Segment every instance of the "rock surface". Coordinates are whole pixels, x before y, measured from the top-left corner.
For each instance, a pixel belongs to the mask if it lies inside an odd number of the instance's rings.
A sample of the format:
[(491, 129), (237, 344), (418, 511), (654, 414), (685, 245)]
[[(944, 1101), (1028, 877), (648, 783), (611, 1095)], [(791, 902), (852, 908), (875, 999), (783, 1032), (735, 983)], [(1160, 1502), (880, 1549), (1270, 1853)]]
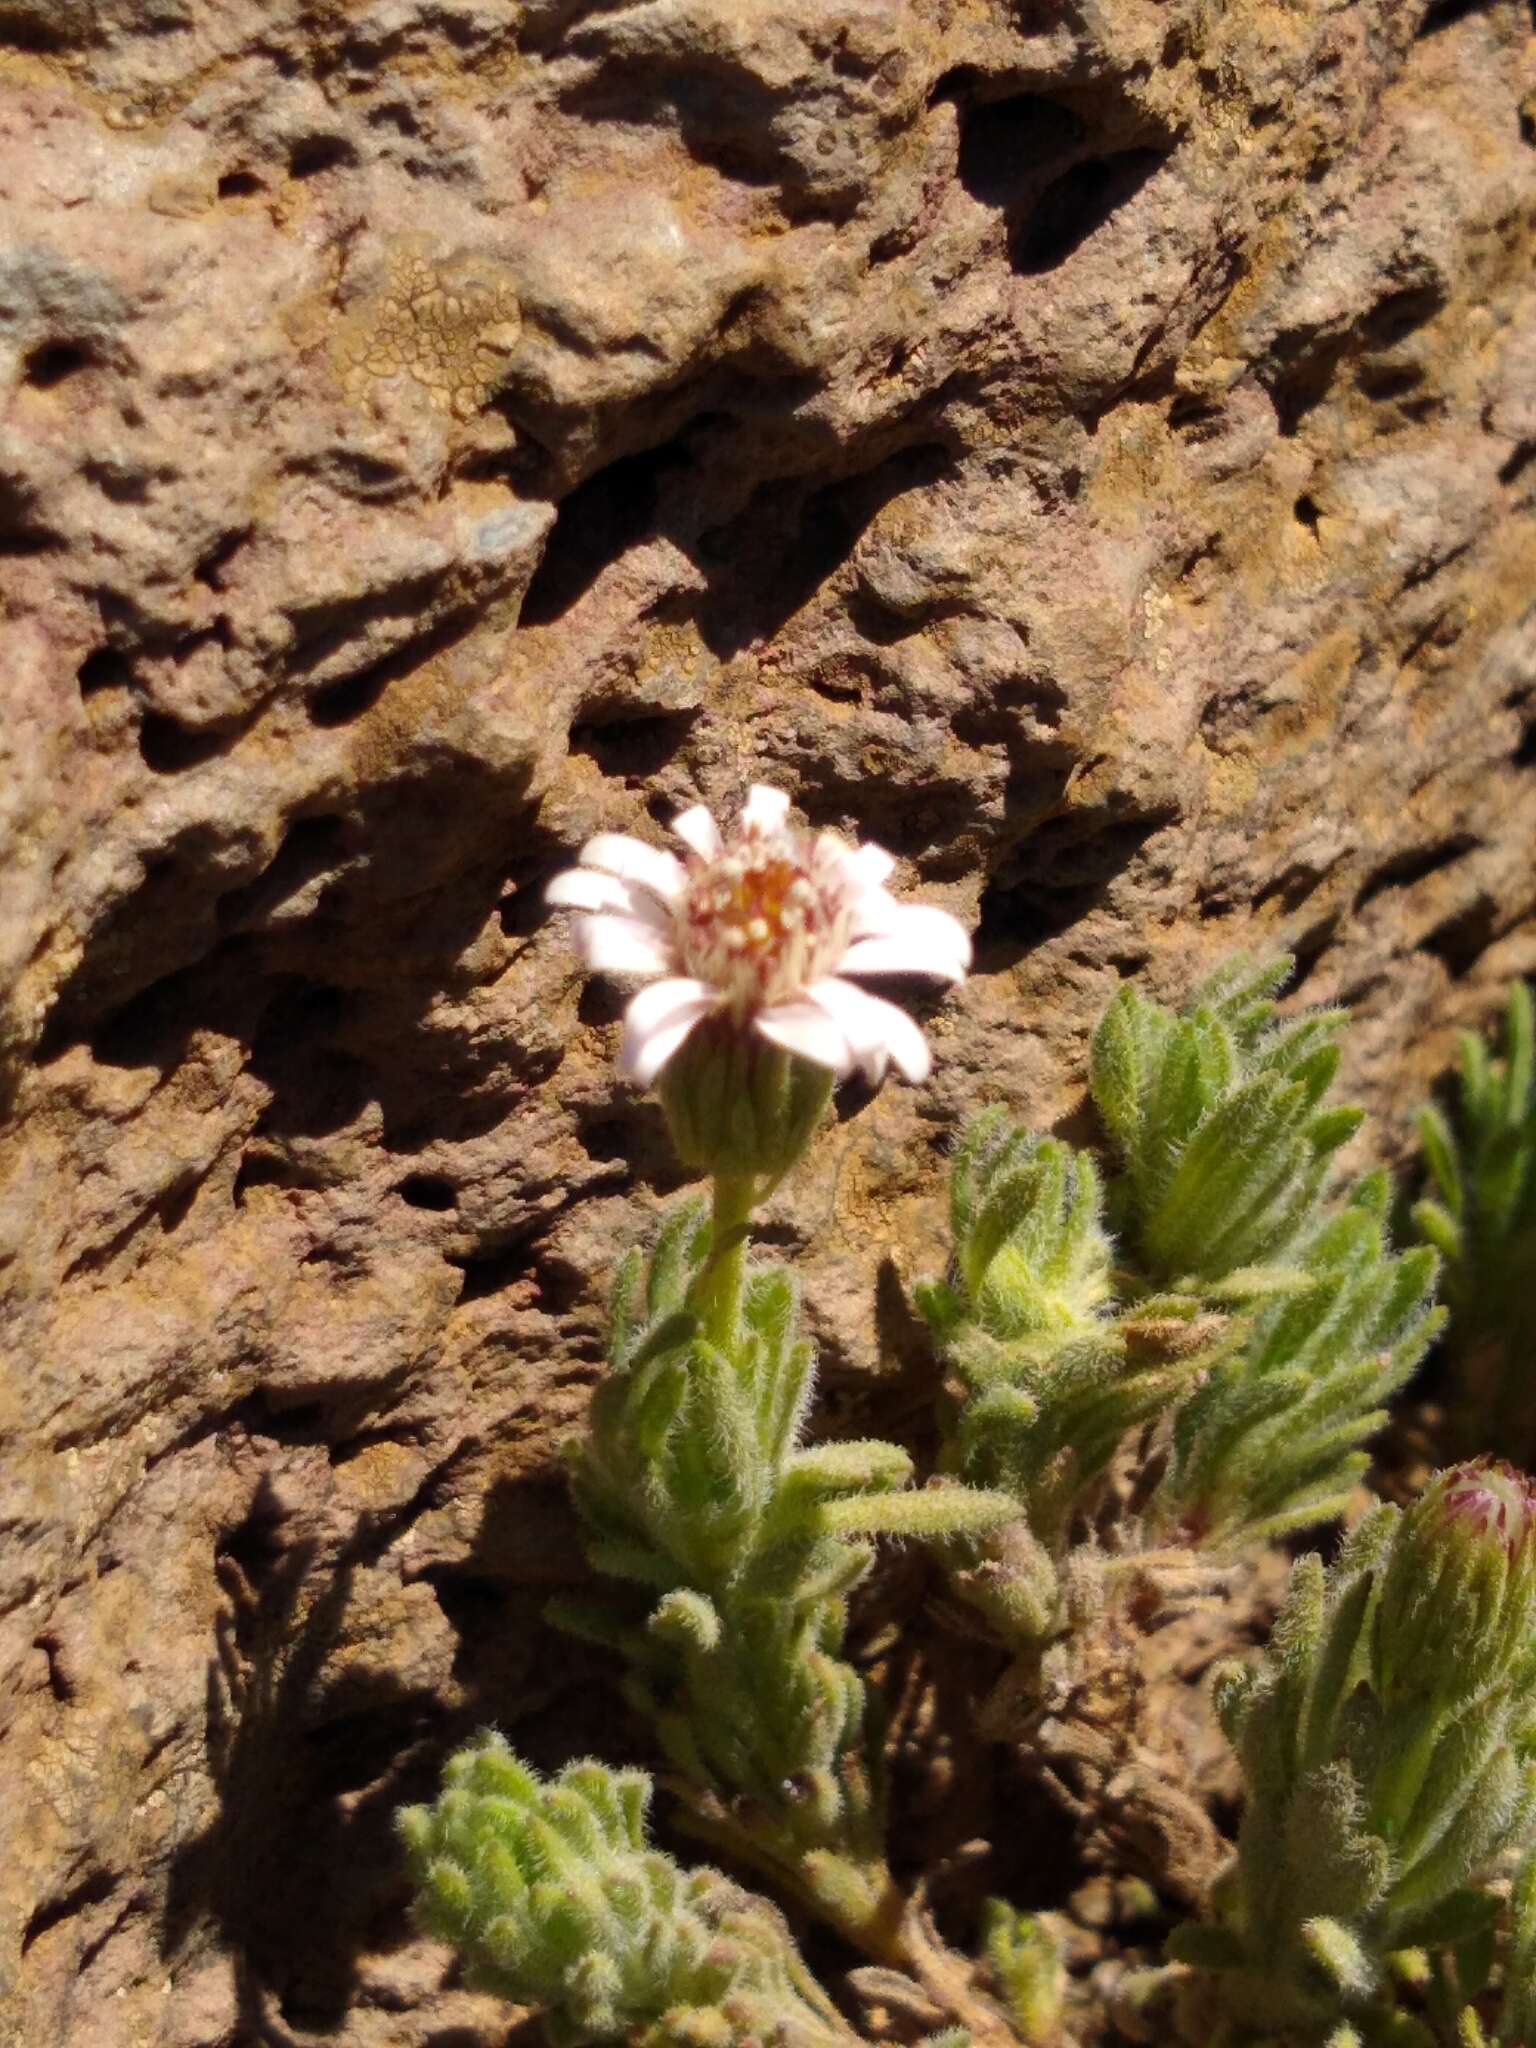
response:
[(655, 832), (676, 805), (780, 781), (813, 821), (884, 839), (921, 891), (978, 928), (979, 974), (935, 1013), (936, 1082), (846, 1104), (777, 1217), (811, 1290), (833, 1426), (899, 1377), (924, 1399), (900, 1283), (930, 1264), (939, 1154), (966, 1109), (1001, 1096), (1044, 1124), (1075, 1112), (1086, 1029), (1124, 973), (1172, 994), (1234, 943), (1297, 948), (1307, 995), (1357, 1003), (1354, 1081), (1391, 1118), (1536, 950), (1536, 40), (1521, 0), (875, 0), (0, 0), (0, 1031), (3, 1362), (0, 1366), (0, 2039), (95, 2048), (335, 2041), (356, 2048), (482, 2048), (504, 2023), (405, 1931), (388, 1814), (429, 1785), (444, 1743), (493, 1716), (543, 1758), (633, 1744), (589, 1659), (547, 1635), (540, 1604), (579, 1573), (551, 1454), (599, 1366), (603, 1276), (675, 1185), (655, 1113), (612, 1079), (617, 995), (582, 984), (539, 886), (595, 828)]

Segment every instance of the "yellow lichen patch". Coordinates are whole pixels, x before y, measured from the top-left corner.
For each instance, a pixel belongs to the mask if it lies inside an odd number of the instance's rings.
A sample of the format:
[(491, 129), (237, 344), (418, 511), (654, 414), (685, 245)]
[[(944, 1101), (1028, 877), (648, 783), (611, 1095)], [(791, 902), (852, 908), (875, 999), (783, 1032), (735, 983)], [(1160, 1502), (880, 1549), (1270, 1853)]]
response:
[(484, 258), (469, 256), (438, 263), (412, 251), (395, 259), (385, 290), (350, 315), (332, 345), (344, 386), (359, 399), (372, 382), (404, 377), (419, 387), (436, 408), (460, 421), (470, 419), (488, 402), (518, 341), (522, 322), (518, 296), (504, 272)]

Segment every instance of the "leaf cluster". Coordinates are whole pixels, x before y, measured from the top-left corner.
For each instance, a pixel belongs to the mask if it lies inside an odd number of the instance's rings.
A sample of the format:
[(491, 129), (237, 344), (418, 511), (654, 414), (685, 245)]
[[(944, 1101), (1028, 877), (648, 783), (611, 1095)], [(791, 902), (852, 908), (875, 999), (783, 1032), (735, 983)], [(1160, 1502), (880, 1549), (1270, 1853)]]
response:
[(951, 1273), (918, 1295), (950, 1370), (949, 1460), (966, 1481), (1015, 1496), (1034, 1548), (1010, 1531), (1013, 1565), (994, 1542), (988, 1570), (968, 1562), (961, 1587), (1016, 1636), (1061, 1624), (1060, 1587), (1037, 1553), (1059, 1562), (1092, 1525), (1103, 1480), (1129, 1455), (1137, 1459), (1136, 1508), (1146, 1542), (1189, 1542), (1228, 1555), (1338, 1514), (1369, 1461), (1363, 1447), (1438, 1327), (1431, 1301), (1436, 1259), (1425, 1247), (1395, 1254), (1388, 1238), (1386, 1179), (1371, 1175), (1342, 1198), (1329, 1193), (1330, 1166), (1362, 1114), (1328, 1099), (1339, 1066), (1338, 1012), (1278, 1019), (1274, 999), (1290, 964), (1225, 966), (1178, 1014), (1126, 985), (1111, 1003), (1093, 1041), (1091, 1089), (1117, 1161), (1107, 1180), (1090, 1154), (1016, 1129), (999, 1110), (976, 1119), (961, 1142), (951, 1175)]
[(871, 1440), (806, 1446), (802, 1439), (815, 1376), (812, 1349), (801, 1334), (797, 1285), (783, 1268), (748, 1267), (724, 1342), (707, 1335), (697, 1300), (716, 1242), (705, 1204), (687, 1200), (667, 1220), (649, 1258), (635, 1250), (621, 1263), (613, 1290), (610, 1371), (593, 1398), (587, 1435), (571, 1449), (571, 1481), (593, 1567), (631, 1592), (555, 1610), (561, 1623), (620, 1650), (627, 1666), (626, 1697), (655, 1725), (670, 1761), (693, 1792), (690, 1824), (804, 1891), (849, 1931), (880, 1911), (884, 1890), (882, 1790), (864, 1679), (841, 1655), (849, 1592), (872, 1564), (871, 1530), (922, 1531), (944, 1518), (995, 1520), (1010, 1506), (950, 1488), (902, 1494), (912, 1462), (896, 1445)]
[(546, 1782), (521, 1762), (499, 1736), (486, 1733), (450, 1761), (444, 1790), (434, 1806), (405, 1809), (398, 1823), (418, 1887), (417, 1915), (428, 1930), (458, 1946), (472, 1982), (515, 2003), (542, 2005), (551, 2041), (572, 2044), (629, 2037), (641, 2048), (744, 2048), (769, 2039), (816, 2048), (857, 2040), (804, 1970), (783, 1921), (769, 1907), (708, 1868), (688, 1872), (646, 1843), (645, 1816), (651, 1788), (646, 1774), (581, 1761)]
[(1501, 1056), (1493, 1057), (1482, 1039), (1470, 1033), (1461, 1036), (1458, 1084), (1450, 1113), (1432, 1104), (1419, 1111), (1418, 1124), (1430, 1189), (1412, 1209), (1416, 1229), (1444, 1259), (1444, 1291), (1452, 1316), (1450, 1342), (1456, 1368), (1455, 1419), (1465, 1448), (1489, 1447), (1528, 1460), (1536, 1455), (1536, 1400), (1531, 1391), (1531, 1363), (1536, 1354), (1536, 1001), (1528, 985), (1516, 983), (1510, 991), (1504, 1016)]
[[(1417, 2032), (1400, 2008), (1403, 1973), (1426, 1980), (1444, 2015), (1487, 1988), (1494, 1976), (1505, 1909), (1487, 1878), (1504, 1849), (1527, 1839), (1536, 1809), (1536, 1651), (1529, 1577), (1501, 1579), (1508, 1589), (1471, 1631), (1448, 1623), (1457, 1578), (1472, 1567), (1428, 1554), (1416, 1516), (1382, 1506), (1357, 1525), (1331, 1569), (1314, 1555), (1300, 1560), (1262, 1668), (1229, 1673), (1218, 1688), (1218, 1709), (1242, 1764), (1246, 1801), (1234, 1868), (1216, 1887), (1211, 1918), (1176, 1934), (1170, 1952), (1190, 1968), (1182, 2031), (1198, 2042), (1380, 2041), (1404, 2048), (1432, 2048), (1439, 2036), (1428, 2019)], [(1405, 1668), (1396, 1653), (1394, 1615), (1416, 1597), (1432, 1652)], [(1519, 1987), (1518, 1958), (1530, 1941), (1528, 1902), (1514, 1916), (1505, 1983)]]

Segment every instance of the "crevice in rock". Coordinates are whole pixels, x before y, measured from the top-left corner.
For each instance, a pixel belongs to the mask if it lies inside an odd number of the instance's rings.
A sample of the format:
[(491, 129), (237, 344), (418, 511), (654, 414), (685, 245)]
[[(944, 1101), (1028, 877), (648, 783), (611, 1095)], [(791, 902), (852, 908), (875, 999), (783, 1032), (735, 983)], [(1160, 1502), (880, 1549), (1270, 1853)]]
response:
[(1474, 14), (1488, 11), (1491, 0), (1431, 0), (1416, 34), (1421, 39), (1431, 36)]
[(250, 528), (241, 527), (224, 534), (205, 551), (196, 564), (194, 574), (197, 581), (218, 593), (226, 589), (226, 572), (236, 556), (250, 539)]
[(242, 1207), (250, 1190), (262, 1186), (296, 1189), (315, 1188), (318, 1184), (314, 1177), (287, 1160), (263, 1149), (251, 1148), (243, 1154), (232, 1185), (232, 1201), (235, 1207)]
[(1057, 102), (1034, 93), (1022, 93), (1007, 98), (991, 100), (961, 111), (957, 174), (967, 193), (983, 204), (1006, 210), (1017, 205), (1051, 175), (1052, 168), (1075, 149), (1084, 136), (1083, 124), (1077, 115)]
[(1079, 816), (1047, 821), (1015, 847), (1005, 867), (983, 888), (974, 940), (978, 971), (995, 973), (1011, 967), (1033, 949), (1063, 933), (1103, 902), (1111, 884), (1130, 867), (1168, 818), (1162, 815), (1091, 821)]
[[(392, 683), (408, 678), (458, 642), (474, 623), (474, 615), (466, 608), (457, 608), (437, 624), (377, 660), (315, 688), (308, 698), (308, 714), (315, 727), (331, 730), (351, 723), (375, 707)], [(315, 667), (358, 629), (355, 622), (351, 629), (328, 636), (325, 651), (301, 666)]]
[(1440, 959), (1453, 979), (1459, 979), (1472, 969), (1498, 934), (1500, 911), (1498, 904), (1486, 893), (1479, 891), (1472, 900), (1437, 925), (1419, 941), (1419, 949)]
[(610, 715), (582, 718), (570, 729), (569, 744), (572, 751), (588, 756), (610, 777), (641, 780), (658, 774), (685, 745), (699, 714), (691, 708), (675, 712), (632, 714), (616, 708)]
[(1481, 843), (1475, 835), (1462, 833), (1427, 848), (1414, 848), (1394, 855), (1369, 875), (1355, 893), (1354, 910), (1361, 911), (1384, 892), (1407, 889), (1454, 864)]
[(542, 558), (523, 599), (519, 623), (528, 627), (552, 625), (572, 609), (606, 570), (651, 532), (665, 479), (689, 460), (681, 435), (661, 445), (616, 459), (572, 490), (561, 504), (546, 540)]
[(402, 1201), (414, 1208), (434, 1212), (451, 1212), (457, 1205), (457, 1191), (451, 1181), (443, 1175), (423, 1172), (408, 1174), (398, 1185), (396, 1191)]
[(60, 1897), (44, 1901), (34, 1911), (26, 1923), (21, 1936), (21, 1953), (24, 1957), (40, 1938), (59, 1925), (109, 1898), (118, 1881), (109, 1872), (97, 1870), (90, 1873)]
[(1041, 276), (1057, 268), (1109, 222), (1120, 209), (1133, 199), (1168, 161), (1167, 151), (1143, 146), (1088, 160), (1071, 166), (1046, 188), (1030, 215), (1011, 238), (1009, 259), (1015, 271), (1026, 276)]
[(806, 605), (850, 557), (865, 531), (886, 505), (909, 490), (934, 484), (950, 469), (951, 455), (944, 445), (929, 441), (891, 454), (866, 471), (809, 491), (802, 482), (763, 485), (737, 519), (701, 534), (697, 550), (712, 579), (699, 616), (701, 635), (712, 652), (722, 660), (771, 635)]
[(35, 1639), (33, 1647), (43, 1654), (47, 1664), (49, 1691), (56, 1702), (67, 1705), (75, 1696), (75, 1690), (66, 1673), (59, 1654), (61, 1646), (57, 1637), (46, 1632)]
[(233, 930), (265, 918), (310, 883), (344, 865), (349, 853), (346, 820), (334, 813), (300, 818), (291, 823), (269, 865), (252, 881), (223, 893), (217, 900), (216, 916), (220, 929)]

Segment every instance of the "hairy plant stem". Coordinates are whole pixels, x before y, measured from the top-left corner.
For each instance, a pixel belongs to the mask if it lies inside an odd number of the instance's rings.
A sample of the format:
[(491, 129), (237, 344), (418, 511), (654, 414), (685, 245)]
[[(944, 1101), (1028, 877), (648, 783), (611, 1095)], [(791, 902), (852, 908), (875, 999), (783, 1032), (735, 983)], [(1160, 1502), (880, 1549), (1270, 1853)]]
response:
[(758, 1198), (756, 1175), (717, 1175), (712, 1188), (711, 1249), (694, 1285), (691, 1305), (700, 1320), (701, 1334), (726, 1357), (734, 1356), (738, 1344), (750, 1217)]

